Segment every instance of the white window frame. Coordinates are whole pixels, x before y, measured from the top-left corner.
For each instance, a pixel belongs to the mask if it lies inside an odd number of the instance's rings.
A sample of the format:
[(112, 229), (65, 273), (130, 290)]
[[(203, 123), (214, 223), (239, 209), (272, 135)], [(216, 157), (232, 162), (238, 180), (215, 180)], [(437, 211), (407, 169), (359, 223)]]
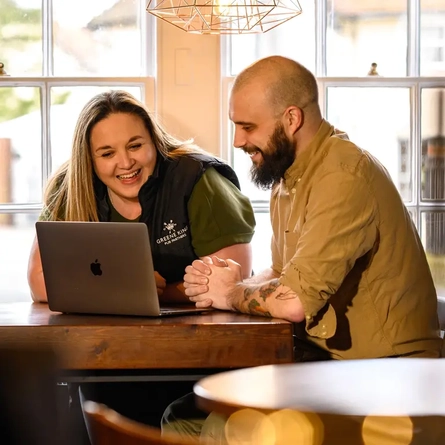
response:
[[(422, 160), (421, 139), (421, 88), (445, 88), (445, 77), (420, 77), (420, 19), (421, 15), (420, 0), (407, 0), (407, 77), (327, 77), (326, 36), (326, 27), (327, 19), (326, 0), (316, 0), (315, 12), (316, 16), (315, 24), (316, 30), (316, 50), (315, 73), (319, 88), (319, 98), (320, 106), (324, 116), (327, 116), (327, 89), (331, 87), (370, 87), (407, 88), (410, 92), (411, 113), (410, 118), (410, 134), (412, 171), (412, 201), (405, 202), (406, 207), (412, 213), (413, 219), (420, 233), (422, 233), (421, 212), (427, 210), (445, 210), (445, 203), (421, 201), (421, 164)], [(221, 42), (221, 56), (222, 78), (221, 98), (222, 110), (221, 117), (221, 156), (226, 159), (233, 165), (233, 147), (231, 137), (231, 124), (228, 118), (228, 99), (230, 90), (234, 77), (229, 75), (230, 37), (222, 37)], [(262, 213), (269, 211), (269, 202), (262, 200), (251, 200), (255, 212)]]
[[(58, 87), (94, 86), (99, 87), (140, 87), (142, 94), (142, 101), (152, 110), (156, 110), (155, 78), (152, 74), (156, 72), (156, 46), (155, 41), (157, 33), (155, 18), (146, 12), (144, 2), (140, 2), (142, 50), (143, 71), (147, 76), (129, 77), (85, 77), (81, 76), (71, 77), (60, 77), (52, 76), (53, 68), (53, 53), (52, 0), (42, 0), (42, 44), (43, 76), (23, 77), (4, 76), (0, 77), (0, 87), (32, 87), (40, 89), (41, 135), (41, 167), (42, 191), (51, 173), (52, 155), (51, 136), (51, 88)], [(41, 213), (43, 202), (38, 203), (0, 203), (0, 213), (12, 214), (27, 213)]]

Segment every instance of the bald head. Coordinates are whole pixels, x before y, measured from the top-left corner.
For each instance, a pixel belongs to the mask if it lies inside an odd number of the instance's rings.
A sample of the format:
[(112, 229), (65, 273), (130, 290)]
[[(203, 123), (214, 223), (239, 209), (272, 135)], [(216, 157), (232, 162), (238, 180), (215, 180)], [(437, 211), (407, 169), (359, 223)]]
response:
[(287, 58), (279, 56), (272, 56), (259, 60), (242, 71), (236, 78), (233, 86), (232, 93), (235, 93), (247, 87), (255, 85), (260, 88), (266, 94), (266, 99), (272, 108), (276, 113), (280, 113), (288, 107), (293, 106), (303, 109), (314, 106), (318, 109), (318, 89), (315, 77), (307, 68), (297, 62)]

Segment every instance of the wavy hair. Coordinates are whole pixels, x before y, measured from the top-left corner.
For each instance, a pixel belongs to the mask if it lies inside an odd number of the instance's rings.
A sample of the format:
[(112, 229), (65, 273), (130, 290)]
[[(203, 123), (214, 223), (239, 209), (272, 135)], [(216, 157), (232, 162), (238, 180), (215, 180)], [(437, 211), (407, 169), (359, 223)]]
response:
[(50, 220), (77, 221), (98, 221), (98, 215), (94, 187), (95, 176), (92, 159), (90, 143), (91, 131), (97, 123), (114, 113), (127, 113), (137, 116), (142, 119), (158, 152), (165, 157), (175, 158), (190, 153), (204, 153), (192, 140), (181, 141), (166, 132), (143, 104), (126, 91), (118, 90), (113, 90), (96, 95), (85, 105), (80, 114), (76, 124), (73, 137), (71, 158), (60, 167), (50, 178), (45, 189), (44, 198), (44, 211), (45, 219)]

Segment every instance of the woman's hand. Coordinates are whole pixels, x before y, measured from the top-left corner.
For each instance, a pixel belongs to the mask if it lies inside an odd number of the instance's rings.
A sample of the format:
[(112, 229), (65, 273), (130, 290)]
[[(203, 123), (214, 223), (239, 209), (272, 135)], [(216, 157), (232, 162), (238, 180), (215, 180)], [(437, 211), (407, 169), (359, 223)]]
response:
[(160, 296), (163, 294), (166, 287), (166, 280), (156, 271), (154, 271), (154, 273), (156, 284), (158, 296)]

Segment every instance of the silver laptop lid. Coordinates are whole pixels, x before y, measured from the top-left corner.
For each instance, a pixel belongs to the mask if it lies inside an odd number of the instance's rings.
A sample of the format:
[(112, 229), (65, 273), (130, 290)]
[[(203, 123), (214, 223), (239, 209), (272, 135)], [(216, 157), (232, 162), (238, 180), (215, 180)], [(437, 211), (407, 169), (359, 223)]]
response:
[(53, 311), (81, 313), (128, 315), (160, 315), (160, 310), (153, 268), (152, 258), (147, 226), (143, 223), (85, 222), (58, 222), (38, 221), (36, 228), (46, 286), (49, 308)]

